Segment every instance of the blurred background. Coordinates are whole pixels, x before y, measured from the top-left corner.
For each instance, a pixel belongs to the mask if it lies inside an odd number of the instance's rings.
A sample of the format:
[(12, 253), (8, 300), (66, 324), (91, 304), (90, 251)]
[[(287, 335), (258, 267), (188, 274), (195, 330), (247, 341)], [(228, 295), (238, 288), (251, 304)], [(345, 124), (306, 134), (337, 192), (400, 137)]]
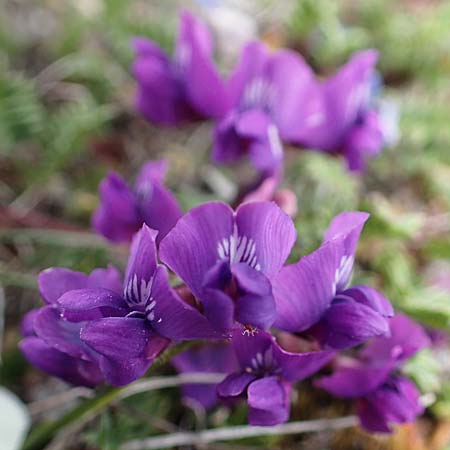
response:
[[(141, 0), (3, 0), (0, 4), (0, 315), (1, 347), (0, 383), (29, 403), (33, 421), (59, 416), (75, 399), (62, 406), (40, 409), (42, 400), (69, 387), (29, 366), (16, 348), (20, 337), (20, 320), (24, 313), (41, 304), (36, 287), (36, 273), (50, 266), (64, 266), (85, 272), (112, 262), (123, 269), (128, 249), (109, 245), (90, 231), (90, 217), (98, 202), (97, 187), (102, 177), (112, 168), (131, 181), (144, 161), (163, 156), (171, 162), (168, 182), (185, 209), (210, 199), (230, 200), (245, 172), (211, 166), (209, 161), (211, 124), (204, 123), (171, 129), (157, 128), (143, 120), (134, 108), (135, 83), (129, 71), (133, 56), (129, 40), (136, 35), (148, 36), (170, 52), (175, 34), (180, 6), (201, 15), (211, 27), (216, 38), (218, 63), (225, 74), (236, 61), (238, 49), (246, 41), (259, 37), (271, 46), (297, 49), (320, 75), (329, 75), (356, 50), (371, 47), (379, 49), (382, 95), (390, 112), (392, 145), (370, 164), (364, 176), (349, 174), (341, 161), (325, 154), (287, 150), (286, 183), (299, 197), (299, 213), (296, 222), (300, 238), (291, 259), (315, 249), (330, 219), (341, 210), (362, 209), (373, 214), (360, 242), (355, 279), (379, 287), (397, 307), (428, 326), (449, 332), (450, 328), (450, 2), (443, 0), (258, 0), (145, 1)], [(431, 402), (426, 416), (418, 423), (399, 428), (393, 437), (375, 437), (355, 430), (298, 437), (248, 439), (237, 446), (215, 445), (210, 448), (386, 449), (433, 450), (450, 449), (450, 352), (448, 344), (419, 353), (406, 368)], [(126, 440), (174, 429), (245, 423), (245, 409), (230, 414), (219, 408), (209, 415), (181, 407), (179, 392), (175, 390), (140, 395), (112, 406), (54, 449), (115, 449)], [(334, 402), (324, 394), (300, 388), (298, 401), (293, 409), (293, 420), (348, 414), (348, 405)], [(9, 412), (0, 406), (0, 419)], [(171, 367), (164, 367), (160, 373), (171, 373)]]

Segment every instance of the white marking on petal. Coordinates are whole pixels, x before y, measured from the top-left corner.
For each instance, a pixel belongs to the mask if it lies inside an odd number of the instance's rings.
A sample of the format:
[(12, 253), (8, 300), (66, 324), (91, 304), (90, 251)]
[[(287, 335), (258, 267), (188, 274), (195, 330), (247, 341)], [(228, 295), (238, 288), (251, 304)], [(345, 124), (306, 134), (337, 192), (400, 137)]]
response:
[(230, 264), (242, 262), (246, 263), (251, 267), (259, 271), (261, 270), (261, 266), (258, 262), (256, 252), (256, 244), (254, 240), (245, 236), (239, 236), (237, 226), (235, 223), (233, 230), (233, 234), (227, 238), (223, 238), (218, 244), (217, 249), (219, 260), (229, 260)]
[(342, 289), (346, 287), (346, 285), (350, 278), (354, 262), (354, 257), (351, 255), (345, 255), (341, 258), (339, 266), (336, 270), (335, 274), (335, 278), (333, 286), (335, 292)]
[(254, 77), (245, 87), (242, 95), (241, 106), (245, 109), (259, 108), (267, 110), (272, 110), (276, 99), (276, 88), (271, 82), (264, 78), (260, 77)]
[(275, 158), (280, 159), (282, 158), (283, 154), (283, 148), (277, 127), (273, 124), (270, 124), (267, 130), (267, 132), (269, 143), (270, 148)]

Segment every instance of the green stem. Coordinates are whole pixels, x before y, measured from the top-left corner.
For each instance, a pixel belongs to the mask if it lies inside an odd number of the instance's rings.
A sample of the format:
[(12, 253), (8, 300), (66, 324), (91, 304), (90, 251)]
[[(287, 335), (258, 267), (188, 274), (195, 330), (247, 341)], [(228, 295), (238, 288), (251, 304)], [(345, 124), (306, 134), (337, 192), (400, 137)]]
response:
[[(88, 399), (55, 421), (41, 424), (30, 432), (22, 447), (22, 450), (42, 450), (56, 435), (61, 429), (76, 422), (89, 414), (95, 415), (117, 398), (119, 395), (127, 386), (121, 387), (108, 387), (98, 393), (94, 398)], [(174, 347), (170, 348), (161, 355), (153, 364), (146, 376), (155, 369), (165, 364), (169, 359), (185, 350), (193, 345), (196, 341), (191, 341), (182, 343)]]

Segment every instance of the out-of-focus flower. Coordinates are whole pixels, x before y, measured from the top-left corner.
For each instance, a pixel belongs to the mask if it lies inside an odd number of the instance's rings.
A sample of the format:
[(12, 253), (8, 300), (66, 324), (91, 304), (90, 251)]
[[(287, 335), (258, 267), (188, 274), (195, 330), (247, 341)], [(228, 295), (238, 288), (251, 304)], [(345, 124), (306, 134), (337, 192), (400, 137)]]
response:
[(297, 203), (297, 198), (294, 192), (289, 189), (278, 189), (281, 180), (279, 179), (282, 177), (276, 174), (268, 177), (262, 177), (258, 185), (244, 196), (241, 203), (269, 201), (273, 201), (288, 215), (293, 218), (297, 215), (298, 209)]
[(102, 181), (99, 188), (100, 194), (100, 204), (93, 217), (93, 226), (97, 232), (112, 242), (128, 242), (144, 223), (159, 232), (157, 242), (161, 240), (173, 226), (182, 214), (182, 210), (174, 196), (164, 185), (164, 180), (167, 169), (166, 160), (145, 163), (137, 177), (134, 188), (130, 188), (119, 174), (112, 172)]
[(228, 98), (225, 91), (225, 87), (214, 65), (212, 57), (213, 48), (211, 36), (205, 25), (197, 18), (183, 10), (180, 17), (180, 26), (172, 59), (153, 41), (140, 37), (134, 39), (133, 44), (136, 56), (133, 66), (133, 73), (138, 83), (137, 102), (137, 108), (149, 121), (163, 125), (175, 125), (181, 122), (209, 118), (219, 118), (224, 114), (228, 106)]
[(232, 163), (248, 154), (254, 167), (263, 173), (272, 174), (278, 170), (283, 161), (283, 151), (282, 142), (302, 142), (306, 131), (316, 120), (320, 104), (318, 87), (314, 81), (313, 72), (298, 54), (289, 50), (280, 50), (272, 53), (263, 43), (253, 42), (244, 47), (240, 62), (228, 81), (228, 92), (231, 108), (223, 119), (216, 125), (213, 154), (213, 159), (219, 163)]
[(267, 426), (279, 424), (288, 420), (290, 408), (290, 392), (293, 383), (309, 377), (320, 369), (333, 356), (333, 352), (323, 351), (304, 353), (292, 353), (284, 351), (276, 342), (273, 336), (266, 332), (248, 333), (238, 328), (233, 333), (232, 342), (241, 369), (231, 374), (217, 386), (218, 395), (224, 398), (235, 398), (246, 394), (249, 410), (248, 420), (250, 424)]
[(276, 316), (275, 302), (272, 293), (271, 280), (277, 275), (290, 252), (295, 240), (296, 232), (292, 220), (273, 203), (267, 202), (242, 204), (235, 212), (226, 204), (217, 202), (210, 202), (193, 209), (181, 218), (160, 244), (160, 257), (187, 285), (197, 300), (201, 302), (205, 314), (213, 325), (219, 330), (231, 330), (236, 320), (244, 325), (266, 329), (272, 325)]
[(364, 170), (367, 159), (379, 153), (385, 141), (384, 130), (379, 114), (373, 104), (371, 84), (375, 75), (374, 68), (379, 54), (374, 50), (366, 50), (357, 53), (334, 75), (320, 85), (322, 109), (322, 115), (308, 131), (302, 142), (303, 145), (328, 152), (343, 154), (350, 170), (359, 171)]
[(276, 327), (286, 331), (314, 336), (325, 348), (344, 349), (360, 344), (375, 336), (390, 334), (388, 318), (395, 314), (389, 301), (373, 288), (363, 285), (348, 287), (352, 271), (357, 243), (364, 224), (370, 215), (362, 212), (344, 212), (335, 217), (326, 231), (324, 242), (320, 248), (299, 260), (296, 264), (285, 266), (274, 280), (273, 285), (277, 311)]
[[(205, 372), (206, 373), (230, 373), (237, 369), (237, 363), (234, 351), (230, 343), (226, 342), (209, 342), (195, 348), (189, 349), (174, 357), (171, 361), (179, 373)], [(182, 386), (183, 397), (206, 409), (211, 408), (216, 405), (219, 400), (216, 393), (216, 384), (190, 384)]]
[(62, 317), (58, 303), (58, 299), (67, 292), (76, 289), (92, 289), (103, 288), (117, 294), (121, 293), (122, 287), (120, 273), (111, 266), (106, 269), (96, 269), (89, 275), (62, 268), (51, 268), (41, 272), (38, 278), (39, 289), (42, 297), (47, 306), (30, 311), (24, 318), (22, 324), (22, 334), (26, 337), (20, 342), (20, 347), (28, 361), (42, 370), (50, 374), (58, 377), (72, 384), (92, 387), (104, 381), (104, 377), (100, 369), (98, 355), (90, 350), (80, 339), (80, 332), (82, 323), (69, 322)]
[(412, 421), (423, 412), (423, 407), (419, 402), (420, 393), (412, 381), (397, 372), (402, 363), (411, 357), (418, 351), (430, 344), (430, 340), (421, 326), (411, 320), (407, 316), (399, 314), (390, 320), (391, 337), (376, 337), (360, 352), (359, 359), (345, 358), (338, 359), (336, 367), (332, 375), (317, 380), (316, 385), (326, 390), (337, 397), (357, 399), (357, 410), (362, 426), (369, 431), (376, 432), (390, 432), (392, 423), (399, 424)]

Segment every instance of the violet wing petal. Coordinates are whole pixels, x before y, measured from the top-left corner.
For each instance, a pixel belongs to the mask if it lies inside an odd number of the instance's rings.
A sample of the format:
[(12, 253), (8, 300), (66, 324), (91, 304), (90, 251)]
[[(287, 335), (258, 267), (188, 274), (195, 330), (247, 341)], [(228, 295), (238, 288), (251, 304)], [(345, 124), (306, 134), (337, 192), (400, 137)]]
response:
[(330, 305), (335, 293), (334, 286), (336, 270), (338, 266), (338, 245), (332, 241), (324, 244), (314, 252), (301, 258), (298, 263), (284, 267), (273, 281), (273, 290), (276, 303), (277, 315), (275, 326), (281, 329), (292, 332), (300, 332), (310, 327), (319, 321)]
[(224, 245), (228, 243), (233, 233), (233, 212), (228, 205), (218, 202), (211, 202), (192, 209), (182, 217), (162, 241), (159, 252), (161, 260), (173, 270), (188, 286), (197, 298), (202, 298), (202, 294), (204, 278), (208, 270), (213, 267), (221, 256), (220, 252)]
[(20, 328), (21, 333), (23, 337), (35, 336), (34, 326), (34, 322), (35, 318), (39, 312), (40, 312), (41, 308), (38, 308), (31, 310), (25, 314), (21, 323)]
[(75, 358), (91, 360), (91, 353), (80, 339), (80, 332), (81, 324), (69, 322), (62, 318), (58, 309), (52, 306), (46, 306), (39, 311), (34, 320), (34, 329), (37, 336), (44, 340), (46, 344), (54, 348)]
[(249, 409), (248, 420), (250, 425), (271, 426), (286, 422), (289, 418), (290, 405), (289, 392), (277, 377), (266, 377), (254, 381), (248, 386), (247, 391)]
[(121, 296), (107, 289), (97, 288), (91, 289), (80, 289), (68, 291), (59, 298), (58, 303), (63, 318), (71, 322), (79, 322), (98, 319), (103, 317), (114, 316), (124, 316), (129, 312), (129, 308)]
[(236, 210), (236, 221), (239, 237), (241, 240), (238, 246), (238, 251), (240, 258), (237, 262), (247, 262), (250, 266), (259, 270), (270, 280), (277, 275), (290, 253), (296, 238), (296, 231), (292, 219), (278, 207), (275, 203), (269, 202), (256, 202), (242, 205)]

